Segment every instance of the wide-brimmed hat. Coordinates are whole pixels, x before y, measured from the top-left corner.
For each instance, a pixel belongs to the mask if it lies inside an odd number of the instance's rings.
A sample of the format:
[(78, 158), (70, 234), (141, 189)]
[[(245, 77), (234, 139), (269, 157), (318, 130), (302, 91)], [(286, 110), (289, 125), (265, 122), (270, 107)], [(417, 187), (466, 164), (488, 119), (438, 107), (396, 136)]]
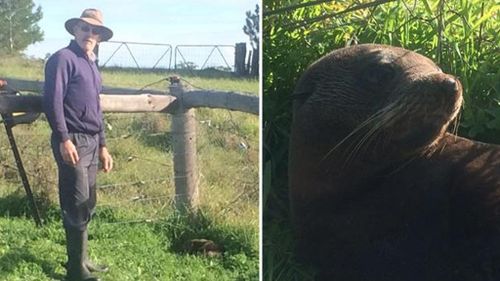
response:
[(71, 34), (74, 35), (74, 26), (79, 22), (84, 22), (90, 25), (95, 27), (99, 27), (99, 31), (101, 39), (101, 41), (106, 41), (110, 39), (113, 35), (112, 30), (107, 27), (103, 26), (103, 16), (100, 10), (94, 9), (85, 9), (81, 14), (80, 18), (72, 18), (66, 21), (65, 26), (66, 30)]

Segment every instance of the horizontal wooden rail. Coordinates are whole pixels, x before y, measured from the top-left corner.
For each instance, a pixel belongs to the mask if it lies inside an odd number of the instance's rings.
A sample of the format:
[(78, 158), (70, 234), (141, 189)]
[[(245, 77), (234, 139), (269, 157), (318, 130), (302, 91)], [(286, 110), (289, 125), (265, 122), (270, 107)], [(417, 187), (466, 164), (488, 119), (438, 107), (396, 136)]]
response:
[[(103, 111), (108, 112), (161, 112), (172, 113), (176, 106), (176, 98), (172, 96), (162, 96), (156, 95), (142, 94), (133, 96), (127, 95), (101, 95), (101, 104)], [(42, 96), (38, 95), (17, 96), (11, 95), (0, 95), (0, 114), (6, 114), (16, 112), (42, 112)]]
[(162, 96), (158, 95), (142, 94), (133, 96), (127, 95), (100, 95), (102, 109), (106, 112), (160, 112), (171, 113), (175, 110), (176, 104), (176, 97), (165, 95)]
[[(111, 87), (103, 86), (103, 94), (101, 94), (101, 105), (104, 112), (159, 112), (172, 113), (177, 105), (176, 101), (176, 97), (166, 94), (166, 92), (157, 90), (147, 90)], [(259, 113), (259, 98), (256, 96), (247, 95), (234, 92), (210, 91), (194, 90), (196, 91), (184, 91), (181, 96), (184, 108), (196, 108), (200, 107), (217, 108), (232, 110), (258, 115)], [(42, 112), (42, 97), (39, 95), (23, 95), (19, 96), (9, 95), (0, 95), (0, 113), (25, 112)], [(8, 87), (19, 91), (39, 93), (43, 92), (43, 82), (8, 78), (2, 79), (8, 82)]]
[(197, 91), (189, 91), (184, 93), (183, 98), (184, 107), (195, 108), (199, 107), (218, 108), (222, 108), (244, 112), (259, 115), (259, 101), (257, 96), (244, 95), (233, 92), (211, 91)]

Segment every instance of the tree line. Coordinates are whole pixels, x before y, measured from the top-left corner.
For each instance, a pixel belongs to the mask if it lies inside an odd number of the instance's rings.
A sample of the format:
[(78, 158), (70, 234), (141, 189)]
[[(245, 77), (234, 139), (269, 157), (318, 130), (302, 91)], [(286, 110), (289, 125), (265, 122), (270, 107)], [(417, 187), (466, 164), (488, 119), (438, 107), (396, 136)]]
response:
[(44, 33), (38, 25), (38, 22), (42, 19), (43, 15), (41, 6), (36, 7), (32, 0), (0, 0), (0, 52), (10, 54), (18, 53), (26, 49), (30, 45), (43, 40)]

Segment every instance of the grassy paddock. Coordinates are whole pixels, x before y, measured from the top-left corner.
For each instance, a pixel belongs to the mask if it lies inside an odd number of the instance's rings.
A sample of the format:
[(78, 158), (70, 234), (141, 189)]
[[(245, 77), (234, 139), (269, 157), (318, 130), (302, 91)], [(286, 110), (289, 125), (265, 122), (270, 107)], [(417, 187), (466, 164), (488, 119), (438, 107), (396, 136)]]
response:
[[(105, 115), (107, 141), (115, 162), (114, 172), (108, 174), (98, 173), (98, 208), (90, 230), (91, 257), (111, 265), (111, 272), (101, 276), (107, 280), (258, 280), (258, 240), (259, 230), (258, 207), (258, 189), (259, 133), (258, 116), (223, 110), (198, 109), (196, 117), (198, 121), (197, 141), (200, 178), (201, 207), (199, 212), (190, 216), (183, 216), (174, 211), (173, 161), (170, 130), (170, 115), (155, 113), (114, 113)], [(29, 217), (29, 209), (5, 134), (0, 134), (0, 225), (0, 280), (61, 280), (65, 272), (61, 264), (65, 259), (64, 236), (60, 221), (56, 183), (56, 168), (49, 146), (50, 129), (43, 116), (33, 124), (16, 126), (13, 130), (33, 189), (46, 225), (38, 230)], [(205, 89), (245, 92), (256, 95), (258, 91), (258, 81), (249, 79), (205, 76), (181, 76), (186, 84)], [(149, 73), (127, 70), (106, 69), (102, 71), (103, 83), (108, 86), (139, 88), (177, 73)], [(43, 81), (43, 61), (11, 57), (0, 61), (0, 76)], [(222, 256), (210, 257), (186, 250), (185, 244), (192, 239), (208, 239), (225, 248)], [(162, 81), (151, 86), (152, 89), (167, 90), (168, 82)]]

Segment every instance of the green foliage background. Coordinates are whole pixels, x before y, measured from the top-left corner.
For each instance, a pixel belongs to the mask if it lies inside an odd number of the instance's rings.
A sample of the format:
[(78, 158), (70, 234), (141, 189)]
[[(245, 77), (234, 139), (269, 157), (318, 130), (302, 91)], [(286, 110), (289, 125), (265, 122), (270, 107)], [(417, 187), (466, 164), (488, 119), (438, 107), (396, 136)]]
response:
[(43, 40), (43, 33), (37, 23), (42, 17), (42, 11), (40, 6), (35, 8), (35, 6), (32, 0), (0, 0), (0, 53), (17, 53), (25, 49), (32, 44)]
[(310, 280), (311, 272), (295, 263), (293, 255), (293, 238), (288, 216), (287, 165), (288, 132), (291, 118), (291, 102), (289, 95), (300, 75), (309, 64), (332, 50), (356, 43), (374, 43), (400, 46), (430, 57), (446, 72), (457, 76), (463, 84), (465, 101), (460, 119), (459, 135), (488, 142), (500, 143), (500, 42), (499, 38), (500, 24), (499, 14), (500, 2), (496, 0), (439, 0), (405, 1), (382, 0), (376, 1), (310, 1), (264, 0), (263, 26), (264, 112), (263, 122), (264, 172), (263, 196), (264, 216), (264, 280)]

